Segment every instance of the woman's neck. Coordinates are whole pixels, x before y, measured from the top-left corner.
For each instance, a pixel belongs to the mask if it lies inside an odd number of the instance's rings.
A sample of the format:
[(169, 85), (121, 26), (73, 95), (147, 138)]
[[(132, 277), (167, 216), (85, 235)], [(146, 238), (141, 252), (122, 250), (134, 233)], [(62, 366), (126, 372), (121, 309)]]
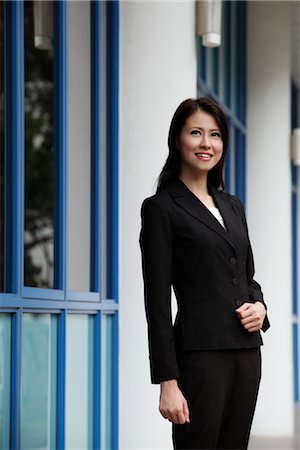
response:
[(183, 171), (180, 172), (179, 177), (181, 180), (196, 197), (198, 197), (205, 206), (210, 207), (215, 206), (212, 198), (209, 193), (207, 183), (207, 173), (205, 172), (199, 173), (194, 176), (187, 174)]
[(207, 178), (207, 172), (199, 172), (195, 174), (187, 173), (183, 170), (180, 171), (179, 177), (194, 194), (199, 193), (197, 194), (204, 195), (208, 195)]

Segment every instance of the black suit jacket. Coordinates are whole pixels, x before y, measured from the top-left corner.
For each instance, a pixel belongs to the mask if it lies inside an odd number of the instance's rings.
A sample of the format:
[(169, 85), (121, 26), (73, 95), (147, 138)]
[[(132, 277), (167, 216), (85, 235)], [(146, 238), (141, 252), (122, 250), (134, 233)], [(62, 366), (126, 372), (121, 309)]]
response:
[[(254, 267), (252, 252), (242, 203), (237, 197), (216, 189), (212, 187), (211, 194), (224, 220), (226, 231), (212, 214), (178, 177), (169, 184), (165, 190), (145, 200), (141, 209), (142, 225), (140, 240), (142, 255), (146, 314), (147, 318), (152, 382), (157, 383), (168, 379), (179, 378), (178, 352), (189, 350), (203, 350), (249, 348), (260, 346), (262, 342), (260, 332), (249, 333), (242, 326), (234, 311), (243, 303), (260, 301), (264, 304), (263, 295), (259, 284), (253, 279)], [(179, 310), (173, 327), (171, 314), (171, 288), (172, 284), (177, 300)], [(266, 317), (263, 327), (264, 332), (270, 325)]]

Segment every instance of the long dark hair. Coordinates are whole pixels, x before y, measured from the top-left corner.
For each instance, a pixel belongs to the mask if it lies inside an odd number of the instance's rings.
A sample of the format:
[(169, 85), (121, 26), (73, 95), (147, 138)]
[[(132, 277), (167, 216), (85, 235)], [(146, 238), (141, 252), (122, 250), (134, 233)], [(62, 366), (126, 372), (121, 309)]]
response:
[(178, 142), (181, 131), (184, 126), (187, 119), (195, 112), (201, 110), (209, 114), (214, 118), (220, 129), (223, 146), (223, 151), (222, 156), (218, 164), (209, 171), (208, 176), (208, 186), (213, 186), (217, 188), (221, 187), (223, 190), (225, 187), (223, 173), (224, 162), (226, 157), (228, 144), (228, 130), (227, 121), (224, 112), (215, 101), (207, 97), (201, 97), (197, 99), (187, 99), (181, 103), (175, 112), (170, 125), (168, 140), (169, 154), (165, 164), (158, 178), (157, 192), (164, 190), (167, 184), (173, 179), (179, 176), (181, 165), (181, 159), (178, 147)]

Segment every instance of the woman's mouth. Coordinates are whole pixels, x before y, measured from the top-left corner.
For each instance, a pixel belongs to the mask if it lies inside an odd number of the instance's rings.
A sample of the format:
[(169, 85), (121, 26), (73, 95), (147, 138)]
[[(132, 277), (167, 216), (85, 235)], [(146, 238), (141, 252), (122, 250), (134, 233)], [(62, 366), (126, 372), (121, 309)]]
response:
[(197, 152), (199, 153), (195, 153), (196, 158), (204, 161), (209, 161), (213, 155), (209, 153), (201, 152)]

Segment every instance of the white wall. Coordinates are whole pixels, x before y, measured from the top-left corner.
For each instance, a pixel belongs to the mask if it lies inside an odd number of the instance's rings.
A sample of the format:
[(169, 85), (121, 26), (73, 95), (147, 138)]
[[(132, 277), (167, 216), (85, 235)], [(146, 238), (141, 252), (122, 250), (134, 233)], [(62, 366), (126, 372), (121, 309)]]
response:
[(269, 310), (272, 327), (264, 336), (263, 361), (263, 377), (253, 429), (253, 433), (259, 435), (290, 435), (293, 430), (292, 367), (292, 342), (291, 311), (292, 303), (291, 280), (291, 218), (290, 199), (291, 193), (289, 145), (290, 125), (290, 2), (262, 2), (248, 2), (248, 148), (247, 183), (248, 219), (256, 265), (256, 279), (261, 282)]
[(194, 2), (120, 2), (120, 180), (120, 430), (120, 449), (150, 449), (171, 448), (171, 424), (160, 417), (158, 410), (159, 387), (150, 385), (150, 378), (143, 296), (140, 252), (138, 242), (140, 227), (140, 207), (143, 199), (153, 194), (156, 180), (167, 156), (167, 136), (170, 120), (175, 109), (182, 100), (196, 95), (196, 55), (194, 25)]

